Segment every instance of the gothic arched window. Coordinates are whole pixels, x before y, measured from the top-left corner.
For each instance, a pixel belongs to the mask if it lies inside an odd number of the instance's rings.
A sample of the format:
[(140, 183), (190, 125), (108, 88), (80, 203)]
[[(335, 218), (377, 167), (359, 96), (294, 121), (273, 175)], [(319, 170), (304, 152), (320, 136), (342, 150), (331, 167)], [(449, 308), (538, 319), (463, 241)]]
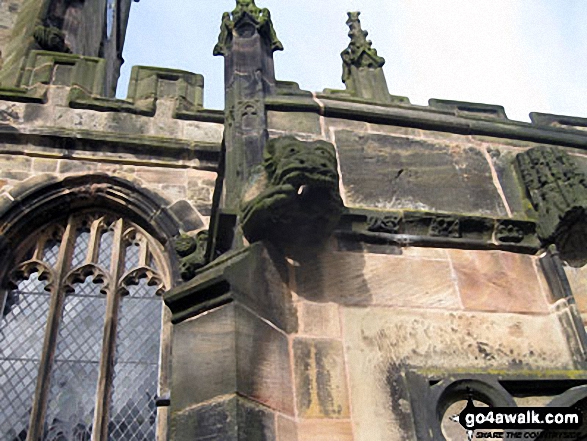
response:
[(169, 277), (161, 246), (138, 226), (122, 218), (103, 212), (83, 212), (47, 226), (30, 237), (16, 252), (18, 265), (10, 272), (10, 289), (0, 294), (0, 391), (3, 401), (0, 411), (0, 439), (9, 441), (40, 440), (46, 441), (125, 440), (154, 440), (164, 418), (157, 415), (156, 397), (167, 394), (166, 379), (159, 367), (166, 358), (161, 342), (168, 340), (167, 312), (159, 295), (168, 287)]

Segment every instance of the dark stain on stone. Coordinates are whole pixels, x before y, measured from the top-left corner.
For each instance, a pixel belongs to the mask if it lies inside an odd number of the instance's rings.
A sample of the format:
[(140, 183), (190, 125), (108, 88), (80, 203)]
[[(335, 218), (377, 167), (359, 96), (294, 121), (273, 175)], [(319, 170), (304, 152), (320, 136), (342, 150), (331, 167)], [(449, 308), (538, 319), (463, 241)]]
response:
[(8, 109), (0, 109), (0, 121), (13, 121), (19, 119), (19, 114), (11, 109), (10, 108)]
[(325, 416), (332, 417), (339, 416), (342, 412), (342, 408), (340, 405), (336, 406), (332, 392), (333, 384), (327, 360), (329, 356), (330, 348), (329, 342), (321, 342), (317, 341), (314, 343), (315, 351), (316, 377), (316, 382), (318, 402), (320, 409)]
[(489, 350), (489, 346), (487, 343), (481, 342), (477, 342), (477, 348), (478, 352), (482, 355), (485, 360), (495, 360), (495, 355), (490, 352)]
[(390, 407), (390, 411), (396, 416), (404, 440), (413, 439), (409, 437), (413, 432), (413, 427), (412, 414), (410, 410), (402, 406), (402, 399), (405, 403), (409, 403), (409, 399), (407, 391), (407, 384), (402, 374), (406, 370), (405, 366), (394, 364), (393, 363), (388, 366), (385, 382), (387, 387)]

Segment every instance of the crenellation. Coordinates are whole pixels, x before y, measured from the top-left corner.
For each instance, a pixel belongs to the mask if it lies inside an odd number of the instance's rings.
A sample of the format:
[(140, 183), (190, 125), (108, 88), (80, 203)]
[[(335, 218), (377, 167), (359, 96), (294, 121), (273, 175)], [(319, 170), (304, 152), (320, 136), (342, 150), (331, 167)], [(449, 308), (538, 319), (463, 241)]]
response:
[(453, 112), (457, 116), (461, 115), (470, 117), (493, 118), (504, 120), (508, 119), (502, 106), (457, 101), (434, 99), (429, 99), (429, 106), (432, 108), (441, 109)]
[[(20, 438), (35, 438), (55, 421), (42, 422), (55, 354), (72, 299), (83, 301), (71, 280), (91, 274), (101, 287), (90, 299), (104, 299), (108, 315), (91, 314), (91, 322), (107, 324), (100, 353), (99, 391), (90, 394), (92, 427), (79, 422), (87, 439), (135, 439), (253, 441), (441, 441), (447, 433), (464, 434), (450, 417), (466, 402), (468, 386), (477, 401), (490, 405), (583, 405), (587, 399), (587, 276), (584, 269), (587, 118), (532, 113), (532, 124), (510, 120), (499, 105), (431, 99), (428, 106), (412, 105), (406, 97), (390, 94), (381, 68), (384, 60), (374, 49), (355, 12), (348, 13), (350, 45), (342, 54), (345, 90), (304, 91), (297, 83), (275, 79), (273, 52), (283, 48), (269, 10), (251, 0), (236, 0), (234, 11), (223, 14), (215, 54), (225, 57), (225, 110), (207, 110), (203, 104), (204, 78), (195, 72), (147, 66), (133, 66), (126, 99), (112, 97), (130, 5), (127, 0), (119, 0), (116, 27), (101, 29), (114, 3), (13, 0), (0, 6), (0, 201), (0, 306), (0, 344), (14, 337), (11, 325), (27, 307), (28, 292), (13, 289), (35, 275), (51, 277), (51, 324), (38, 360), (42, 375), (36, 392), (31, 392), (32, 426), (19, 426)], [(131, 355), (156, 354), (148, 375), (139, 374), (146, 367), (136, 362), (125, 387), (139, 387), (140, 400), (130, 393), (125, 398), (134, 411), (114, 416), (120, 346), (148, 340), (152, 350), (137, 346)], [(128, 319), (128, 310), (151, 285), (158, 291)], [(17, 377), (36, 385), (37, 371), (19, 369)], [(0, 412), (0, 439), (15, 419)], [(21, 392), (3, 400), (8, 409), (18, 399), (29, 399)], [(110, 260), (95, 262), (109, 246), (114, 254)], [(162, 308), (162, 318), (149, 319), (148, 311)], [(2, 25), (14, 27), (8, 43)], [(93, 14), (101, 18), (77, 29)], [(140, 265), (128, 270), (128, 256)]]

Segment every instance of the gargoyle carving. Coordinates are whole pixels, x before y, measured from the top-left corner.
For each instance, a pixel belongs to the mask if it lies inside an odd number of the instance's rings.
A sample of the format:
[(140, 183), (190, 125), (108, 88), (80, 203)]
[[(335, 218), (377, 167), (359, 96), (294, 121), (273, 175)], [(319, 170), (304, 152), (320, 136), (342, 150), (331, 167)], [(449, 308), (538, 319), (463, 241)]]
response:
[(204, 230), (199, 232), (194, 236), (183, 234), (178, 237), (175, 242), (175, 250), (180, 257), (180, 274), (183, 280), (191, 280), (195, 275), (196, 271), (206, 265), (206, 250), (208, 238), (208, 230)]
[(38, 25), (34, 31), (34, 36), (35, 40), (41, 49), (65, 53), (71, 53), (71, 50), (65, 42), (65, 34), (59, 29), (55, 27), (49, 27)]
[(265, 147), (263, 167), (253, 174), (251, 183), (241, 205), (241, 224), (244, 235), (251, 242), (266, 240), (283, 247), (308, 246), (320, 243), (329, 236), (339, 220), (343, 207), (343, 203), (339, 193), (339, 177), (337, 167), (336, 153), (333, 145), (324, 141), (303, 142), (291, 136), (270, 139)]

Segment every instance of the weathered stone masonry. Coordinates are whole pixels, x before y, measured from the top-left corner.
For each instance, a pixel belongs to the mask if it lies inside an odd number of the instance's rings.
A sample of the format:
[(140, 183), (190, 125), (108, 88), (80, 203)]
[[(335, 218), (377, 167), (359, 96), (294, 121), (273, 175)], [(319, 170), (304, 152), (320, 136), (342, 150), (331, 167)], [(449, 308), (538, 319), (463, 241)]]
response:
[(585, 227), (587, 159), (587, 119), (533, 113), (531, 124), (509, 120), (501, 106), (431, 99), (428, 107), (411, 105), (407, 98), (389, 94), (382, 69), (383, 61), (362, 29), (358, 13), (349, 13), (350, 45), (342, 54), (345, 90), (303, 91), (295, 83), (275, 80), (272, 52), (283, 48), (270, 13), (250, 0), (238, 0), (236, 8), (223, 16), (216, 54), (225, 57), (226, 107), (223, 113), (202, 108), (203, 77), (186, 71), (135, 66), (126, 100), (112, 99), (104, 92), (110, 70), (103, 58), (30, 48), (22, 61), (19, 80), (0, 89), (0, 242), (6, 262), (0, 273), (8, 276), (20, 241), (55, 215), (98, 207), (124, 214), (163, 244), (172, 279), (164, 296), (171, 325), (169, 364), (161, 367), (168, 388), (160, 389), (158, 440), (370, 441), (464, 439), (465, 432), (448, 418), (470, 392), (476, 400), (495, 406), (574, 405), (587, 410), (586, 344), (587, 284)]

